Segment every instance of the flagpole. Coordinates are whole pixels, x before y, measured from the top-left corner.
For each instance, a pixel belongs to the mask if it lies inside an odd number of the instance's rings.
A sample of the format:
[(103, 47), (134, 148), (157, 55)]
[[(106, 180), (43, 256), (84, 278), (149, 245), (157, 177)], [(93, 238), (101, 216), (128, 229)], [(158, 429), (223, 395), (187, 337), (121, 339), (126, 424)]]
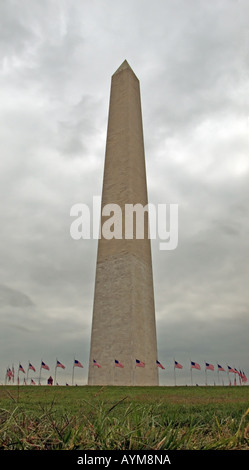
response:
[(72, 386), (74, 383), (74, 369), (75, 359), (75, 355), (74, 357), (73, 366), (72, 379)]
[(191, 358), (190, 360), (190, 366), (191, 380), (191, 384), (193, 387), (193, 382), (192, 371)]
[(56, 359), (55, 372), (54, 385), (56, 385), (56, 378), (57, 364), (57, 357)]
[(218, 384), (220, 384), (220, 380), (219, 371), (218, 362), (217, 364), (217, 372), (218, 380)]
[(205, 362), (205, 384), (207, 387), (207, 374), (206, 361)]
[(133, 339), (131, 342), (131, 383), (134, 387), (134, 376), (133, 361), (133, 357), (132, 353), (133, 349)]
[(176, 377), (175, 364), (175, 357), (174, 360), (174, 381), (176, 387)]
[(39, 380), (38, 385), (41, 385), (41, 372), (42, 364), (42, 360), (41, 358), (41, 362), (39, 374)]
[(29, 367), (30, 361), (28, 361), (27, 373), (26, 378), (27, 384), (28, 382)]
[(227, 369), (228, 381), (228, 385), (230, 385), (230, 379), (228, 367), (228, 363), (227, 365)]
[[(239, 377), (240, 385), (242, 385), (241, 374), (239, 374)], [(241, 373), (241, 370), (240, 371)]]

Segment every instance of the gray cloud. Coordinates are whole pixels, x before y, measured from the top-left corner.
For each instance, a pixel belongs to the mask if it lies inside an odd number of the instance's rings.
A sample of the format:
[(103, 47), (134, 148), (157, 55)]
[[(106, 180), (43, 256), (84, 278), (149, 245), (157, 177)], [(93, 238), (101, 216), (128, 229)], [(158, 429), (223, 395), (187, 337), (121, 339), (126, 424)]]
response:
[(1, 307), (10, 306), (8, 305), (15, 307), (30, 307), (34, 305), (31, 299), (25, 294), (9, 287), (8, 286), (0, 285), (0, 305)]

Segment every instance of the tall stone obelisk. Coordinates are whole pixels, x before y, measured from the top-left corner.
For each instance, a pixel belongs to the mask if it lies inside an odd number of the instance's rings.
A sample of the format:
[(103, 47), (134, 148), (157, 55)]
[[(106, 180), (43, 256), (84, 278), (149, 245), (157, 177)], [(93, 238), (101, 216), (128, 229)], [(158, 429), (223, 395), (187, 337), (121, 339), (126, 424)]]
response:
[[(103, 216), (102, 211), (107, 204), (117, 204), (122, 210), (122, 237), (105, 239), (102, 235), (98, 242), (98, 248), (96, 273), (88, 380), (88, 385), (158, 385), (157, 350), (151, 248), (148, 233), (148, 215), (145, 210), (144, 225), (144, 238), (138, 239), (136, 235), (139, 222), (135, 224), (133, 238), (125, 239), (125, 204), (146, 206), (148, 202), (145, 164), (144, 147), (139, 81), (126, 60), (125, 60), (112, 77), (107, 136), (102, 196), (101, 227), (111, 217)], [(124, 367), (117, 367), (115, 360), (120, 362)], [(142, 368), (137, 360), (146, 364)], [(102, 367), (97, 367), (93, 361), (97, 363)]]

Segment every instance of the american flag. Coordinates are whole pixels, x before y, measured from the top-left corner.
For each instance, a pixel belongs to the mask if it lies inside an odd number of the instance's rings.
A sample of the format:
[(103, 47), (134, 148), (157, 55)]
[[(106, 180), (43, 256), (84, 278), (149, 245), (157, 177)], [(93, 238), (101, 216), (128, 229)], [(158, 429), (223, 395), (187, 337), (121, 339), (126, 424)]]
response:
[(61, 362), (57, 360), (56, 365), (56, 367), (61, 367), (59, 368), (65, 369), (65, 367)]
[(228, 366), (228, 372), (235, 373), (236, 373), (234, 369), (232, 367)]
[(83, 368), (83, 365), (80, 363), (81, 362), (75, 359), (74, 362), (74, 367), (79, 367)]
[(50, 370), (48, 366), (42, 361), (41, 364), (41, 368), (48, 370)]
[(25, 373), (25, 371), (21, 364), (19, 364), (19, 371), (23, 371), (21, 372)]
[(29, 362), (29, 364), (28, 369), (31, 370), (36, 371), (35, 367)]
[(31, 381), (31, 385), (36, 385), (36, 383), (32, 378)]
[(124, 368), (124, 365), (119, 361), (115, 359), (115, 366), (117, 367)]
[(199, 364), (195, 362), (191, 361), (191, 368), (196, 368), (194, 369), (200, 370), (201, 368)]
[(244, 372), (243, 370), (242, 372), (242, 380), (245, 384), (247, 382), (247, 378), (245, 373)]
[(94, 359), (93, 360), (93, 366), (98, 366), (96, 367), (101, 368), (100, 364)]
[(175, 368), (182, 369), (183, 367), (181, 364), (176, 361), (174, 361), (174, 366)]
[(145, 367), (145, 363), (137, 359), (136, 360), (136, 366), (139, 367)]
[(206, 370), (210, 370), (214, 371), (214, 366), (213, 365), (206, 362), (205, 364), (206, 368)]
[(221, 365), (217, 364), (218, 368), (218, 371), (225, 371), (225, 370)]
[(157, 359), (156, 362), (157, 367), (162, 368), (160, 369), (165, 369), (165, 368)]

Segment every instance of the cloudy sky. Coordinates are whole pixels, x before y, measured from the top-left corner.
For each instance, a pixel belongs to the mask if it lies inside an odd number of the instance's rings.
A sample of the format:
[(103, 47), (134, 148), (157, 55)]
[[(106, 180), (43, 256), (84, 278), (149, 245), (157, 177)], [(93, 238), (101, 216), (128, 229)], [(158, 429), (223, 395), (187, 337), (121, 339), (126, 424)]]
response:
[[(111, 75), (126, 58), (140, 80), (149, 200), (153, 203), (179, 204), (179, 244), (175, 251), (159, 251), (159, 240), (152, 240), (152, 248), (159, 359), (167, 368), (159, 373), (161, 385), (173, 383), (173, 357), (184, 365), (177, 375), (178, 384), (190, 383), (189, 358), (201, 364), (202, 372), (194, 371), (194, 382), (205, 383), (204, 361), (231, 365), (249, 372), (249, 297), (248, 280), (249, 225), (248, 192), (249, 168), (249, 0), (125, 0), (0, 0), (0, 95), (1, 99), (0, 114), (0, 215), (1, 219), (0, 244), (0, 383), (4, 381), (7, 366), (21, 362), (25, 369), (29, 360), (39, 369), (41, 358), (54, 370), (56, 357), (66, 365), (66, 371), (58, 371), (58, 383), (70, 382), (74, 355), (85, 367), (75, 371), (76, 383), (86, 383), (87, 375), (97, 247), (97, 240), (74, 241), (70, 236), (70, 210), (72, 205), (79, 202), (91, 205), (93, 196), (101, 195)], [(218, 377), (209, 373), (210, 383)], [(44, 382), (49, 373), (43, 372)]]

